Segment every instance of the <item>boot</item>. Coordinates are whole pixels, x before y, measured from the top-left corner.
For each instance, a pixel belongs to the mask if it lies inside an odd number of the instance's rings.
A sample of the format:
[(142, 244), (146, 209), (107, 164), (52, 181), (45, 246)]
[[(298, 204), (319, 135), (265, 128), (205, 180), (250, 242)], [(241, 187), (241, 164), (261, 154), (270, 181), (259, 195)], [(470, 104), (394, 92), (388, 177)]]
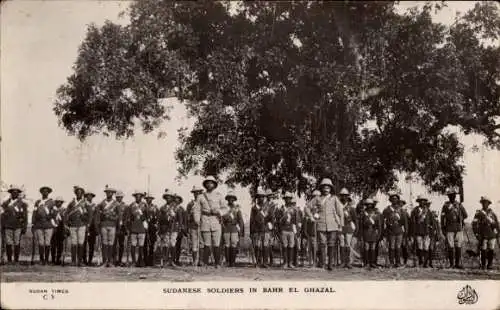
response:
[(394, 251), (395, 258), (394, 256), (395, 263), (395, 267), (397, 268), (400, 267), (400, 249), (398, 248), (397, 247)]
[(402, 248), (402, 252), (403, 264), (406, 265), (407, 265), (408, 258), (409, 254), (408, 255), (408, 250), (407, 246), (403, 246)]
[(20, 249), (20, 245), (15, 245), (14, 248), (14, 259), (15, 263), (19, 262)]
[(228, 247), (223, 248), (225, 249), (225, 254), (226, 266), (231, 267), (232, 267), (231, 264), (231, 249), (232, 248)]
[(83, 257), (83, 246), (79, 245), (77, 247), (76, 260), (77, 258), (77, 266), (81, 266)]
[(71, 262), (73, 266), (76, 266), (77, 261), (76, 260), (76, 247), (75, 245), (71, 245)]
[(333, 268), (334, 260), (334, 247), (330, 246), (327, 247), (328, 263), (327, 268), (330, 272)]
[(262, 250), (261, 254), (262, 258), (262, 267), (264, 268), (268, 268), (268, 247), (263, 247)]
[(283, 258), (284, 264), (283, 262), (282, 268), (284, 269), (288, 268), (288, 262), (289, 258), (288, 256), (288, 252), (287, 248), (284, 248), (283, 251)]
[(220, 265), (220, 260), (221, 254), (220, 249), (217, 245), (217, 247), (213, 247), (213, 253), (215, 265), (216, 268), (219, 268), (221, 264)]
[(430, 268), (434, 268), (433, 265), (433, 252), (430, 248), (430, 250), (428, 250), (428, 258), (429, 266)]
[(176, 262), (177, 255), (175, 247), (170, 247), (169, 250), (170, 254), (169, 263), (170, 266), (176, 267), (178, 266)]
[(487, 259), (487, 269), (493, 269), (493, 265), (494, 251), (493, 249), (489, 249), (486, 251)]
[(236, 263), (237, 253), (238, 249), (234, 247), (232, 248), (231, 249), (231, 265), (232, 267), (236, 267)]
[(42, 246), (38, 246), (40, 260), (40, 264), (43, 265), (45, 265), (45, 254), (44, 247)]
[(259, 247), (255, 247), (255, 253), (256, 265), (260, 267), (262, 265), (261, 261), (261, 257), (260, 252), (261, 252)]
[(368, 258), (370, 257), (369, 250), (365, 249), (363, 249), (362, 253), (363, 265), (364, 267), (368, 267), (369, 265), (369, 260)]
[(365, 249), (364, 252), (365, 267), (369, 270), (372, 268), (372, 259), (373, 253), (371, 252), (375, 252), (371, 249)]
[(197, 267), (199, 263), (199, 256), (197, 251), (192, 251), (192, 255), (193, 265), (195, 267)]
[(112, 246), (108, 246), (108, 263), (111, 267), (112, 264), (117, 265), (118, 265), (117, 262), (114, 261), (114, 257), (115, 257), (113, 253), (114, 253), (114, 247)]
[[(181, 248), (182, 244), (182, 237), (178, 237), (176, 241), (175, 250), (175, 259), (174, 261), (176, 265), (180, 265)], [(180, 236), (180, 233), (179, 234)]]
[(486, 270), (487, 253), (486, 255), (487, 251), (488, 250), (480, 250), (480, 262), (481, 260), (480, 268), (484, 270), (485, 268)]
[(144, 247), (138, 246), (138, 257), (136, 266), (139, 267), (143, 267), (144, 265)]
[(371, 255), (372, 253), (371, 259), (370, 266), (374, 268), (377, 268), (377, 261), (378, 255), (376, 254), (378, 254), (376, 250), (371, 250)]
[(108, 255), (107, 249), (107, 245), (102, 245), (102, 261), (104, 267), (105, 265), (106, 267), (108, 258), (107, 255), (108, 257), (107, 253)]
[(323, 268), (324, 266), (324, 247), (322, 246), (320, 246), (318, 250), (319, 254), (319, 257), (317, 265), (318, 268)]
[(420, 268), (423, 264), (422, 257), (422, 250), (418, 249), (417, 248), (416, 253), (418, 260), (418, 265)]
[(388, 251), (389, 261), (389, 266), (392, 267), (394, 266), (394, 251), (393, 249), (389, 249)]
[(423, 267), (426, 268), (428, 267), (428, 251), (426, 250), (422, 250), (422, 254), (424, 263), (423, 262)]
[(207, 266), (209, 265), (209, 261), (210, 253), (211, 252), (210, 247), (206, 246), (203, 249), (203, 262), (205, 266)]
[(455, 250), (455, 268), (459, 269), (463, 269), (463, 266), (461, 264), (461, 249), (460, 247), (456, 247)]
[(132, 263), (134, 265), (136, 265), (136, 258), (135, 251), (136, 253), (136, 248), (135, 246), (131, 246), (131, 250), (130, 248)]
[(454, 248), (448, 248), (448, 256), (449, 264), (449, 268), (453, 268), (454, 266)]
[(293, 248), (289, 247), (287, 249), (287, 255), (288, 257), (287, 264), (288, 262), (287, 267), (293, 269), (294, 267), (292, 263), (294, 253)]
[(296, 267), (298, 267), (298, 249), (296, 245), (293, 249), (293, 265)]
[(352, 268), (351, 261), (351, 251), (350, 247), (345, 247), (345, 254), (346, 266), (349, 270), (350, 269)]
[(50, 251), (51, 250), (50, 246), (46, 246), (44, 247), (45, 257), (45, 262), (48, 266), (49, 263), (49, 259)]
[(117, 260), (119, 265), (122, 265), (122, 262), (124, 250), (124, 245), (123, 240), (119, 243), (118, 248), (118, 255)]

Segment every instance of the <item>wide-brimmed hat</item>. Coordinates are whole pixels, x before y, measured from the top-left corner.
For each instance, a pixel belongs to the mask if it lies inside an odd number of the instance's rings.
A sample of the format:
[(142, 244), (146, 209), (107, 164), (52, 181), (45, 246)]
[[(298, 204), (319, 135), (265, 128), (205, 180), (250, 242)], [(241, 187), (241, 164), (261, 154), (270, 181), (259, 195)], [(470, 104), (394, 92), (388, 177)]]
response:
[(106, 186), (104, 190), (104, 192), (111, 192), (116, 193), (116, 189), (112, 188), (113, 187)]
[(491, 204), (492, 202), (490, 198), (486, 196), (481, 196), (480, 201), (481, 204), (483, 201), (487, 201)]
[(162, 198), (165, 199), (168, 197), (175, 197), (175, 193), (174, 193), (167, 189), (165, 189), (164, 194), (163, 192)]
[(85, 189), (82, 187), (78, 185), (74, 185), (76, 186), (73, 186), (73, 189), (76, 193), (77, 190), (83, 191), (81, 192), (85, 193)]
[(183, 201), (183, 199), (180, 195), (176, 194), (175, 193), (174, 198), (180, 202), (178, 203), (182, 203)]
[(233, 191), (230, 191), (226, 194), (225, 199), (228, 200), (228, 198), (232, 198), (231, 197), (235, 199), (233, 200), (237, 200), (237, 197)]
[(56, 202), (60, 201), (58, 202), (64, 202), (64, 200), (61, 196), (57, 196), (54, 200)]
[(93, 197), (97, 196), (93, 193), (94, 192), (88, 191), (84, 193), (85, 196), (89, 196), (89, 195)]
[(146, 193), (145, 194), (145, 199), (155, 199), (155, 198), (152, 194)]
[(215, 177), (213, 176), (207, 176), (203, 182), (202, 183), (203, 187), (207, 188), (206, 187), (206, 183), (209, 182), (213, 182), (215, 185), (216, 188), (218, 185), (218, 183)]
[(137, 195), (145, 196), (145, 193), (144, 192), (139, 190), (135, 190), (132, 194), (132, 196), (139, 196)]
[(328, 178), (324, 178), (324, 180), (323, 178), (320, 184), (320, 187), (326, 186), (330, 186), (331, 189), (333, 189), (333, 184), (332, 180)]
[(283, 199), (289, 198), (292, 199), (294, 198), (293, 194), (290, 192), (285, 192), (284, 197), (283, 195)]
[(375, 203), (373, 199), (369, 198), (368, 198), (364, 200), (364, 204), (367, 205), (374, 205)]
[[(204, 189), (195, 185), (195, 187), (194, 185), (191, 191), (191, 193), (199, 192), (203, 192), (204, 190)], [(164, 191), (166, 192), (169, 190)]]
[(312, 193), (312, 196), (320, 196), (321, 194), (322, 193), (318, 190), (314, 190)]
[(124, 191), (116, 191), (116, 192), (115, 196), (118, 197), (124, 197), (125, 196), (123, 192)]
[(15, 192), (13, 191), (20, 193), (23, 191), (20, 186), (15, 185), (11, 185), (7, 191), (10, 193)]
[(449, 195), (458, 194), (459, 190), (457, 187), (450, 187), (446, 189), (446, 195)]
[(416, 199), (416, 202), (425, 201), (429, 200), (424, 196), (422, 195), (418, 195)]
[(48, 186), (43, 186), (39, 188), (39, 190), (40, 194), (43, 190), (48, 190), (49, 193), (52, 193), (52, 188)]
[(347, 188), (342, 188), (339, 193), (339, 195), (350, 195), (349, 190), (348, 192)]

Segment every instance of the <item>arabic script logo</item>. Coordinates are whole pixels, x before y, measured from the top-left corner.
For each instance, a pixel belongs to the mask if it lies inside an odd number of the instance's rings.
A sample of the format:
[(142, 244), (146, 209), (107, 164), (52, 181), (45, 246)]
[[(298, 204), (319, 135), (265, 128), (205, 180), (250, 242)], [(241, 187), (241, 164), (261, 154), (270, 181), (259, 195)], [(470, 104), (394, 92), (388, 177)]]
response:
[(468, 305), (475, 304), (478, 300), (478, 295), (474, 289), (469, 285), (466, 285), (457, 295), (458, 303), (461, 304), (470, 304)]

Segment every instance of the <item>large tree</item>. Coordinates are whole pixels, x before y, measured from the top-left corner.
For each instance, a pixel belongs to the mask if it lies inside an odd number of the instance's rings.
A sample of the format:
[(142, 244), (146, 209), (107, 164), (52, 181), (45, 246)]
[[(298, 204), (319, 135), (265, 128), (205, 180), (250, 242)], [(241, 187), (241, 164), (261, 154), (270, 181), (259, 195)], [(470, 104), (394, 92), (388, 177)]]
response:
[(304, 192), (307, 184), (305, 176), (332, 177), (337, 186), (349, 186), (354, 192), (366, 194), (379, 188), (386, 190), (394, 186), (397, 171), (418, 174), (431, 190), (442, 191), (449, 185), (459, 185), (465, 168), (459, 163), (464, 150), (457, 136), (449, 130), (451, 125), (467, 133), (478, 133), (484, 136), (489, 146), (500, 148), (500, 52), (499, 47), (484, 42), (497, 42), (500, 31), (499, 6), (493, 2), (478, 3), (471, 11), (457, 17), (450, 27), (432, 21), (432, 12), (442, 9), (445, 3), (429, 3), (399, 14), (395, 2), (218, 2), (212, 1), (182, 2), (142, 0), (132, 4), (128, 12), (130, 24), (122, 26), (108, 22), (102, 27), (90, 26), (74, 67), (74, 73), (58, 90), (54, 110), (64, 128), (81, 139), (96, 133), (113, 133), (118, 137), (131, 137), (137, 119), (148, 133), (168, 119), (168, 111), (160, 98), (175, 95), (197, 120), (192, 131), (179, 133), (183, 145), (177, 151), (180, 173), (227, 174), (226, 183), (254, 186), (262, 185)]

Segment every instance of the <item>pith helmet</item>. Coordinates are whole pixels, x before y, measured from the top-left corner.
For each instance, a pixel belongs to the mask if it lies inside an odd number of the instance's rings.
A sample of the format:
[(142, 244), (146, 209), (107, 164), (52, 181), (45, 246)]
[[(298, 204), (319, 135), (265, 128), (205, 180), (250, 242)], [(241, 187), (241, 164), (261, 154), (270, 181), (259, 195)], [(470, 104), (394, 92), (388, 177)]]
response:
[(57, 196), (54, 201), (56, 202), (60, 201), (58, 202), (64, 202), (64, 200), (61, 196)]
[(40, 194), (43, 190), (46, 190), (50, 193), (48, 194), (52, 193), (52, 188), (51, 188), (48, 186), (42, 186), (42, 188), (41, 186), (39, 190)]
[(109, 192), (116, 193), (116, 189), (112, 188), (113, 187), (106, 186), (104, 190), (104, 192)]
[(85, 191), (83, 187), (76, 185), (73, 187), (74, 191), (75, 192), (79, 190), (83, 192), (84, 194), (85, 192)]
[(96, 196), (93, 192), (89, 191), (88, 190), (85, 194), (85, 196), (90, 196), (95, 197)]
[(115, 195), (117, 197), (124, 197), (124, 193), (121, 191), (117, 191)]
[(22, 191), (21, 187), (20, 187), (16, 185), (11, 185), (8, 190), (9, 193), (16, 192), (21, 193)]
[(174, 196), (176, 200), (179, 204), (182, 204), (183, 200), (183, 199), (180, 195), (176, 194)]
[[(195, 185), (195, 187), (194, 185), (191, 191), (191, 193), (202, 192), (204, 191), (203, 188), (199, 187)], [(164, 191), (166, 192), (169, 190)]]
[(230, 198), (234, 198), (232, 199), (237, 200), (237, 198), (234, 192), (232, 191), (231, 191), (227, 193), (225, 197), (226, 201), (227, 200)]
[(373, 205), (375, 204), (373, 200), (374, 199), (368, 198), (366, 200), (365, 198), (364, 204), (367, 205)]
[(206, 183), (209, 182), (213, 182), (215, 185), (216, 188), (218, 185), (218, 183), (215, 177), (213, 176), (209, 176), (207, 177), (206, 177), (202, 184), (206, 189)]
[(132, 194), (132, 196), (144, 196), (145, 194), (144, 192), (139, 190), (135, 190)]
[(492, 202), (490, 198), (486, 196), (481, 196), (480, 200), (481, 204), (483, 201), (487, 201), (491, 204)]
[(427, 201), (427, 198), (426, 197), (422, 195), (418, 195), (416, 199), (416, 202), (425, 201)]
[(166, 188), (162, 196), (165, 200), (168, 197), (175, 197), (175, 194), (167, 189)]
[(320, 187), (327, 186), (331, 186), (329, 187), (333, 189), (333, 183), (330, 178), (325, 178), (321, 181), (320, 186)]
[(454, 187), (451, 187), (446, 190), (446, 195), (449, 195), (458, 194), (459, 191), (458, 188)]

